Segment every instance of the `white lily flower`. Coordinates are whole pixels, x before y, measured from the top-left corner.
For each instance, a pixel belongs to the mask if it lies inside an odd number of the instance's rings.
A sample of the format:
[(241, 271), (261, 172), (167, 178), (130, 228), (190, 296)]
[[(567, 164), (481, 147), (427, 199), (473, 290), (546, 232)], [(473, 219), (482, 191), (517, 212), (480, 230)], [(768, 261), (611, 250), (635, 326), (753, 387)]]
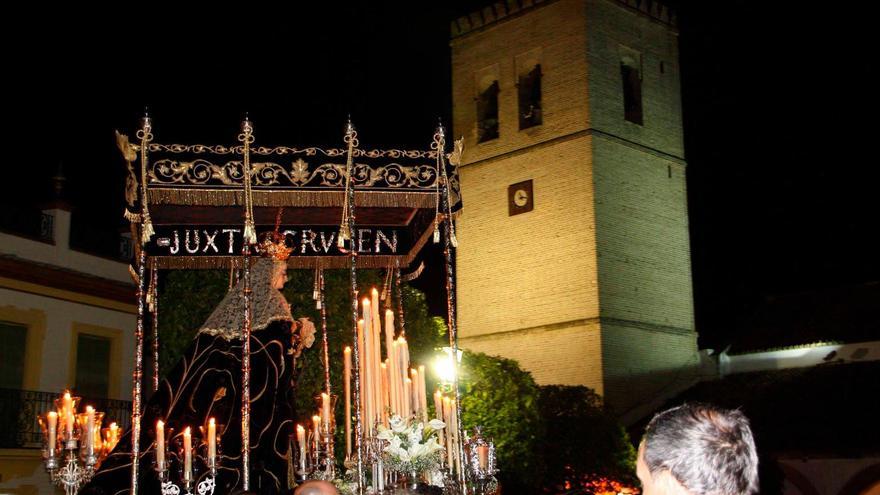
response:
[(404, 449), (399, 449), (396, 453), (401, 462), (408, 462), (412, 459), (408, 451)]
[(429, 421), (428, 425), (434, 430), (440, 430), (446, 427), (446, 423), (438, 419), (433, 419)]
[(389, 421), (392, 430), (396, 433), (402, 433), (407, 429), (407, 425), (406, 421), (399, 416), (395, 414)]
[(382, 425), (379, 425), (378, 430), (377, 438), (381, 440), (390, 440), (394, 437), (394, 433), (391, 429), (386, 428)]
[(409, 447), (408, 452), (410, 458), (415, 459), (421, 457), (427, 453), (426, 446), (423, 444), (414, 444)]
[(428, 454), (430, 454), (439, 450), (442, 450), (443, 448), (436, 440), (433, 436), (426, 442), (425, 446)]
[(424, 426), (420, 423), (415, 427), (410, 429), (407, 433), (407, 439), (408, 443), (412, 444), (416, 444), (421, 442), (423, 438), (422, 431)]

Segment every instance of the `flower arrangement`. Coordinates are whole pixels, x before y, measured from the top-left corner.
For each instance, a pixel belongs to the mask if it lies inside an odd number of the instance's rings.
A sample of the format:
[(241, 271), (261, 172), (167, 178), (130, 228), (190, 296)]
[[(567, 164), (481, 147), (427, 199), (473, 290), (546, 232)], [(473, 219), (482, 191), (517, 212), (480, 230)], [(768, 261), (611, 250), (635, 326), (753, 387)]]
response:
[(396, 415), (389, 419), (390, 429), (379, 424), (377, 438), (389, 442), (383, 449), (383, 460), (390, 469), (405, 473), (433, 471), (441, 465), (443, 447), (437, 442), (437, 432), (446, 426), (444, 422), (434, 418), (426, 424), (418, 421), (408, 422)]

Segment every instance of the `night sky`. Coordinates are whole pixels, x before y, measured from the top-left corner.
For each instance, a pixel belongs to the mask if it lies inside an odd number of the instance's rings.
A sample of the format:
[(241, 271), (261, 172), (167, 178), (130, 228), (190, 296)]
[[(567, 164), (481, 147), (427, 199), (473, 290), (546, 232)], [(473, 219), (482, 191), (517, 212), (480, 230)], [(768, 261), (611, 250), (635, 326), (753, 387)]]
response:
[[(201, 12), (56, 12), (32, 26), (23, 20), (24, 34), (4, 33), (5, 139), (1, 205), (8, 211), (36, 206), (49, 197), (49, 179), (63, 162), (69, 199), (92, 227), (109, 231), (122, 227), (123, 165), (114, 144), (113, 129), (132, 134), (146, 104), (150, 108), (158, 141), (171, 142), (232, 143), (244, 111), (254, 121), (258, 144), (339, 146), (348, 113), (358, 128), (362, 147), (427, 148), (438, 118), (449, 124), (451, 112), (448, 21), (485, 3), (470, 1), (429, 7), (421, 2), (310, 6), (287, 10), (243, 12), (241, 7)], [(877, 159), (872, 157), (877, 127), (877, 65), (869, 15), (854, 5), (736, 1), (714, 2), (686, 1), (679, 3), (681, 65), (697, 327), (702, 347), (722, 348), (735, 340), (770, 296), (870, 288), (880, 282)], [(443, 312), (440, 257), (428, 252), (429, 268), (422, 281), (435, 311)], [(102, 21), (70, 21), (74, 13)], [(848, 312), (845, 303), (827, 311)], [(789, 311), (818, 310), (793, 306)]]

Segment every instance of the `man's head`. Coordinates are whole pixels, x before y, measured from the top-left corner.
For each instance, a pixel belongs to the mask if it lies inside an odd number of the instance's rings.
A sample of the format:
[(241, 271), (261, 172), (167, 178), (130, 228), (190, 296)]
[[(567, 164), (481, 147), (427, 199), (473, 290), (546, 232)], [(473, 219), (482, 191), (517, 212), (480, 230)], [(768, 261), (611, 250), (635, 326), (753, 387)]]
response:
[(639, 449), (637, 474), (643, 485), (643, 495), (748, 495), (758, 490), (757, 455), (748, 420), (739, 410), (726, 410), (703, 404), (686, 404), (659, 413), (649, 423)]
[(327, 481), (315, 480), (309, 480), (300, 485), (294, 492), (295, 495), (338, 495), (339, 493), (335, 486)]

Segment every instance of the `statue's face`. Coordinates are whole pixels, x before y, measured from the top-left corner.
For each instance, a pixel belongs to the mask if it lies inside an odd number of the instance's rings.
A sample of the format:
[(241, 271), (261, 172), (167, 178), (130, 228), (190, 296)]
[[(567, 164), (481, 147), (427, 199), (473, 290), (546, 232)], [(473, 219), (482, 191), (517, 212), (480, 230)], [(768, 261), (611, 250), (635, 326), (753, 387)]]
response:
[(286, 263), (280, 262), (274, 262), (274, 268), (272, 282), (273, 288), (278, 289), (282, 289), (288, 280), (287, 271), (287, 267)]

